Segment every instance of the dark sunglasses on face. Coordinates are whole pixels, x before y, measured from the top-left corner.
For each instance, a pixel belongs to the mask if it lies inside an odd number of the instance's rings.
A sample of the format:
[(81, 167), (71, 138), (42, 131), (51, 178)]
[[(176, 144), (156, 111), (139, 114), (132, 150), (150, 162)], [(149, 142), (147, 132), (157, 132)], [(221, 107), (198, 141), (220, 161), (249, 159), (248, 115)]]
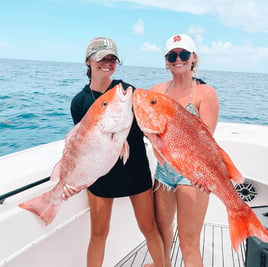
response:
[(191, 52), (187, 51), (183, 50), (185, 51), (182, 51), (178, 54), (177, 52), (173, 51), (167, 54), (166, 57), (167, 61), (171, 63), (174, 63), (176, 60), (178, 56), (179, 56), (182, 61), (186, 61), (190, 58)]

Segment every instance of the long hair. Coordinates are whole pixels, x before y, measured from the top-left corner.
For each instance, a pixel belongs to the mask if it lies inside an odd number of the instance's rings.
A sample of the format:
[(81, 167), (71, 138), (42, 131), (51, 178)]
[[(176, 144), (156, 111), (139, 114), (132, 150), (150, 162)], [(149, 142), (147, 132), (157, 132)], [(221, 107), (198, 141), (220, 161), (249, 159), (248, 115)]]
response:
[[(87, 68), (88, 67), (87, 71), (87, 75), (90, 81), (91, 79), (92, 74), (91, 70), (91, 66), (86, 64)], [(86, 63), (89, 59), (89, 58), (88, 56), (85, 61)]]
[(199, 59), (198, 55), (194, 52), (197, 58), (197, 59), (196, 61), (192, 63), (191, 69), (192, 73), (192, 77), (194, 77), (198, 78), (198, 71), (199, 63)]
[(90, 66), (86, 66), (88, 67), (87, 71), (87, 75), (90, 81), (91, 79), (91, 67)]

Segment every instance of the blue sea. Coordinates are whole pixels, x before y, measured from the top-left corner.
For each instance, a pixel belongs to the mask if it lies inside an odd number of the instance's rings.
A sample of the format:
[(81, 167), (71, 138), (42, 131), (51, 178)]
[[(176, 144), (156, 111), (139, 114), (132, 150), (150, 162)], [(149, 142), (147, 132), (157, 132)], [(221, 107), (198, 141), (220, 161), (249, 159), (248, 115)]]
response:
[[(73, 125), (70, 113), (70, 104), (73, 96), (83, 88), (88, 81), (85, 63), (70, 63), (4, 59), (0, 59), (0, 156), (65, 138), (66, 133), (71, 129)], [(220, 114), (219, 121), (268, 125), (268, 74), (213, 71), (199, 70), (199, 77), (216, 89), (220, 103)], [(148, 89), (154, 84), (162, 82), (171, 78), (170, 72), (163, 68), (158, 68), (123, 66), (119, 66), (113, 78), (120, 78), (138, 87)]]

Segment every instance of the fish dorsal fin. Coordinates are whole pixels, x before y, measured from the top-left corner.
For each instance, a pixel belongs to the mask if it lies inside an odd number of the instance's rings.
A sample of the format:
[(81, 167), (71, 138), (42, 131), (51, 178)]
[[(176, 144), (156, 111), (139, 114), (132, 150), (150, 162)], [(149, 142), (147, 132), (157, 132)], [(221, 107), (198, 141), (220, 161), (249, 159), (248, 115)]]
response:
[(219, 152), (225, 163), (230, 174), (230, 179), (237, 183), (242, 183), (244, 180), (243, 176), (241, 174), (234, 164), (231, 159), (228, 155), (222, 148), (218, 146)]

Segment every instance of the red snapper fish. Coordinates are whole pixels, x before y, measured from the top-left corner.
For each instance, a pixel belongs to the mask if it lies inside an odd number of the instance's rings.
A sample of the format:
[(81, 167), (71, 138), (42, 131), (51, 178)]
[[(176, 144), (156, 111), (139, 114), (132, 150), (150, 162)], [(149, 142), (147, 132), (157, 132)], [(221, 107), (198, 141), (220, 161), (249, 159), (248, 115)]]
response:
[(94, 183), (97, 179), (110, 171), (120, 157), (122, 158), (124, 165), (129, 157), (129, 146), (126, 139), (128, 135), (133, 121), (132, 100), (132, 88), (130, 87), (125, 91), (120, 83), (101, 96), (94, 102), (80, 122), (71, 129), (66, 136), (65, 141), (65, 145), (61, 159), (54, 167), (51, 174), (51, 180), (59, 180), (54, 188), (47, 192), (20, 204), (19, 206), (36, 214), (44, 221), (46, 225), (52, 222), (62, 202), (62, 197), (64, 185), (68, 184), (83, 189)]
[(139, 126), (144, 133), (149, 139), (152, 144), (156, 156), (161, 165), (165, 161), (176, 170), (191, 181), (191, 183), (201, 185), (209, 191), (213, 193), (225, 204), (228, 215), (230, 236), (232, 245), (236, 252), (240, 244), (243, 240), (250, 236), (256, 236), (265, 242), (268, 242), (268, 232), (258, 219), (255, 214), (251, 209), (239, 196), (231, 180), (240, 184), (244, 179), (226, 152), (218, 145), (206, 126), (202, 121), (189, 112), (176, 101), (165, 95), (142, 89), (136, 89), (133, 96), (133, 102), (134, 112)]

